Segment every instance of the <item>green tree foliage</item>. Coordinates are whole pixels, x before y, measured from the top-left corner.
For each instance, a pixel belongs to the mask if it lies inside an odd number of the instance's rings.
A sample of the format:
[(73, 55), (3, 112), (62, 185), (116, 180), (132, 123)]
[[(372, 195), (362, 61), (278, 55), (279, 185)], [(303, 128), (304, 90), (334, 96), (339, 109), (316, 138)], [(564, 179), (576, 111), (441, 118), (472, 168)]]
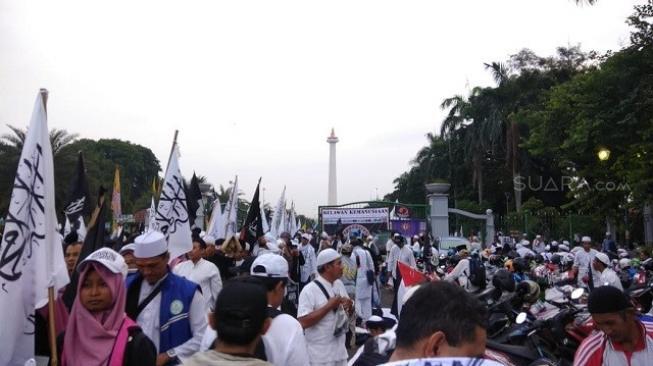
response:
[[(456, 95), (443, 101), (441, 106), (446, 112), (438, 137), (429, 135), (429, 143), (420, 151), (408, 170), (395, 180), (395, 190), (385, 198), (409, 203), (424, 202), (424, 184), (437, 178), (443, 178), (451, 182), (454, 205), (475, 202), (502, 214), (524, 210), (522, 202), (529, 202), (525, 209), (533, 210), (536, 202), (542, 206), (535, 211), (552, 215), (550, 208), (554, 207), (561, 211), (594, 215), (598, 217), (617, 216), (629, 207), (641, 207), (642, 203), (653, 199), (653, 0), (649, 0), (645, 5), (636, 6), (633, 14), (626, 21), (632, 28), (630, 45), (621, 50), (601, 55), (594, 52), (585, 53), (577, 46), (559, 48), (553, 57), (540, 57), (527, 48), (510, 57), (505, 63), (495, 62), (485, 64), (497, 84), (491, 87), (476, 87), (467, 95)], [(607, 162), (597, 159), (597, 151), (602, 148), (612, 152)], [(430, 154), (429, 151), (444, 151), (444, 154)], [(445, 169), (433, 169), (434, 165)]]
[[(77, 139), (77, 134), (70, 134), (63, 130), (52, 129), (49, 134), (53, 150), (55, 177), (55, 202), (60, 221), (63, 217), (61, 212), (72, 180), (75, 174), (77, 154), (80, 150), (84, 155), (93, 207), (100, 184), (112, 192), (114, 172), (116, 165), (120, 168), (122, 208), (123, 213), (132, 213), (140, 209), (149, 207), (152, 194), (152, 182), (158, 175), (161, 169), (158, 161), (150, 149), (125, 141), (114, 139), (103, 139), (96, 141), (89, 139)], [(15, 127), (9, 126), (13, 133), (0, 137), (0, 212), (6, 212), (8, 206), (18, 161), (25, 138), (25, 131)]]
[[(81, 139), (63, 148), (74, 157), (78, 151), (82, 151), (86, 160), (86, 165), (90, 191), (92, 195), (98, 190), (101, 184), (111, 192), (113, 188), (114, 173), (116, 166), (120, 168), (121, 200), (123, 213), (132, 213), (140, 209), (149, 208), (152, 195), (152, 181), (157, 178), (161, 168), (158, 160), (150, 149), (130, 142), (116, 139), (101, 139), (97, 141), (89, 139)], [(61, 165), (60, 169), (68, 176), (72, 176), (75, 165), (73, 160)], [(59, 184), (69, 185), (68, 181), (56, 183)]]

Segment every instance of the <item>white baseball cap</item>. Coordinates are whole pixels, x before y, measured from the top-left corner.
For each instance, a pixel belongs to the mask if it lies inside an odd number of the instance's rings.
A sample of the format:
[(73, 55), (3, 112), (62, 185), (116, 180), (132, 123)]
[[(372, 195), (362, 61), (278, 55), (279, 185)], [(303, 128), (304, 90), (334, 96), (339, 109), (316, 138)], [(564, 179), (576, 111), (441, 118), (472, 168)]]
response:
[(167, 252), (167, 244), (165, 236), (161, 232), (155, 231), (149, 231), (139, 236), (134, 239), (135, 245), (134, 256), (137, 258), (154, 258)]
[(328, 248), (323, 250), (318, 254), (317, 259), (317, 266), (321, 266), (331, 262), (341, 257), (341, 255), (335, 250), (331, 248)]
[(121, 255), (113, 250), (105, 247), (97, 250), (84, 259), (77, 267), (79, 272), (82, 272), (88, 263), (93, 262), (99, 263), (113, 273), (120, 274), (125, 278), (128, 272), (128, 267)]
[(251, 265), (250, 275), (255, 276), (274, 278), (289, 278), (288, 272), (289, 272), (287, 260), (278, 254), (267, 253), (257, 257)]

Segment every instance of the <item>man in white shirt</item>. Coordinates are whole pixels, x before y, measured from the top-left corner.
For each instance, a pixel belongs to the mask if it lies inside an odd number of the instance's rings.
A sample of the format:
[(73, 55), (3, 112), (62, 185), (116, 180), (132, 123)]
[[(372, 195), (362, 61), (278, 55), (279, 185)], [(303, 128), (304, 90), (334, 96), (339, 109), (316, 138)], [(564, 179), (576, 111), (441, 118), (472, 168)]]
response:
[(456, 283), (467, 291), (472, 292), (477, 291), (479, 287), (473, 286), (469, 280), (470, 272), (469, 254), (468, 250), (464, 249), (460, 250), (458, 254), (461, 258), (454, 268), (450, 273), (445, 276), (444, 280), (450, 282), (454, 282)]
[(394, 294), (394, 298), (391, 310), (392, 314), (398, 317), (398, 301), (397, 296), (401, 280), (401, 274), (398, 268), (397, 262), (400, 261), (415, 269), (416, 263), (412, 250), (404, 244), (403, 239), (399, 233), (395, 233), (393, 236), (394, 244), (388, 256), (388, 270), (393, 278)]
[(593, 269), (599, 273), (600, 273), (600, 276), (594, 283), (596, 287), (605, 286), (612, 286), (617, 288), (623, 292), (623, 287), (619, 278), (615, 271), (609, 267), (610, 260), (607, 254), (599, 252), (595, 256), (592, 265)]
[(359, 239), (353, 239), (352, 243), (354, 247), (351, 257), (355, 262), (357, 266), (356, 285), (356, 293), (355, 297), (356, 305), (356, 311), (363, 321), (367, 321), (368, 318), (372, 316), (372, 297), (374, 281), (374, 264), (370, 253), (363, 248), (363, 242)]
[(317, 269), (315, 249), (313, 247), (309, 242), (310, 238), (310, 234), (301, 234), (301, 242), (300, 251), (304, 259), (304, 264), (300, 268), (301, 275), (300, 278), (300, 290), (309, 282), (314, 278), (317, 273)]
[(346, 312), (351, 313), (352, 309), (352, 303), (348, 296), (344, 286), (339, 279), (342, 274), (340, 254), (332, 249), (325, 249), (317, 256), (318, 275), (316, 279), (306, 285), (300, 294), (298, 312), (298, 319), (305, 331), (310, 366), (346, 366), (348, 356), (345, 344), (345, 334), (348, 327), (348, 321)]
[(533, 241), (533, 250), (538, 254), (542, 254), (546, 249), (546, 245), (544, 241), (541, 236), (542, 235), (536, 235), (536, 237)]
[[(578, 287), (587, 287), (590, 273), (590, 266), (598, 251), (592, 248), (591, 238), (588, 236), (583, 236), (581, 240), (582, 248), (575, 253), (573, 268), (577, 278)], [(597, 281), (599, 278), (597, 274), (591, 273), (593, 281)]]
[(266, 287), (270, 318), (272, 318), (270, 327), (263, 337), (266, 360), (276, 366), (305, 366), (309, 364), (306, 342), (303, 329), (298, 320), (287, 314), (281, 313), (279, 309), (283, 300), (288, 279), (288, 263), (282, 256), (274, 254), (263, 254), (255, 259), (251, 268), (251, 275), (261, 282)]
[(530, 257), (534, 258), (536, 256), (535, 252), (534, 252), (529, 248), (531, 244), (528, 240), (524, 240), (520, 243), (516, 244), (516, 252), (523, 258)]
[(222, 280), (218, 268), (212, 263), (202, 258), (207, 245), (203, 240), (198, 237), (193, 237), (193, 249), (187, 255), (189, 260), (180, 263), (173, 268), (173, 273), (185, 278), (201, 286), (203, 296), (206, 302), (206, 310), (212, 310), (219, 293), (222, 288)]
[(150, 231), (136, 238), (134, 256), (140, 273), (127, 280), (127, 292), (126, 313), (135, 320), (158, 350), (157, 366), (177, 364), (199, 351), (201, 340), (207, 326), (206, 304), (198, 285), (184, 278), (171, 273), (168, 264), (170, 259), (165, 236), (158, 231)]

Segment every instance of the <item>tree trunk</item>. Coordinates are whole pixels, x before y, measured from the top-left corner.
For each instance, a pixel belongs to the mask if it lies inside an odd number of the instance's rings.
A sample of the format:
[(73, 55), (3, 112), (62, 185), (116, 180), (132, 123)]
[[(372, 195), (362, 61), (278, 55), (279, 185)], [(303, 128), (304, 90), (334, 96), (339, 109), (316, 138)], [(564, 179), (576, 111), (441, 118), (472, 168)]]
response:
[(474, 158), (473, 162), (474, 168), (474, 174), (476, 178), (478, 193), (478, 199), (479, 205), (482, 204), (483, 198), (483, 179), (481, 159), (478, 155), (475, 155)]

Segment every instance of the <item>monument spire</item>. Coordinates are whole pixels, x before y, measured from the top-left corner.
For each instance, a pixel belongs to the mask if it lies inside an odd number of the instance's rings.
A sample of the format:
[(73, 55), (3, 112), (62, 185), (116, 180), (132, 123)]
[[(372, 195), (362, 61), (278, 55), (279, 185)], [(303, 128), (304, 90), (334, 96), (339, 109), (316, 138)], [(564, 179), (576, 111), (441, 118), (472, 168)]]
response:
[(339, 141), (335, 134), (333, 127), (330, 135), (327, 139), (327, 143), (330, 145), (329, 150), (329, 170), (328, 193), (328, 205), (337, 205), (337, 187), (336, 164), (336, 145)]

